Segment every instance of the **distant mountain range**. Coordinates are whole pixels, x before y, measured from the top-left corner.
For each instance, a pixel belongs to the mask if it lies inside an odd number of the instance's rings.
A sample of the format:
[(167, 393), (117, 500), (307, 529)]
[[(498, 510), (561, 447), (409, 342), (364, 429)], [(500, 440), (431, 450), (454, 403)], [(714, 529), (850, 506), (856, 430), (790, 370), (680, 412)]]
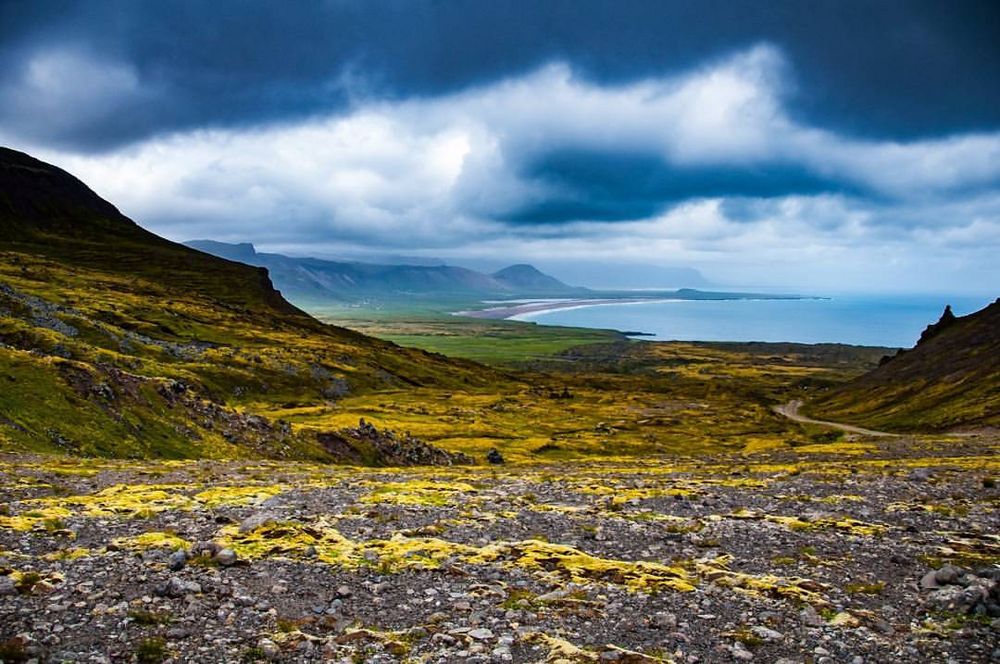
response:
[(248, 243), (233, 244), (207, 240), (186, 242), (189, 247), (227, 259), (266, 268), (276, 287), (286, 296), (294, 300), (312, 300), (355, 301), (367, 298), (397, 299), (407, 297), (515, 297), (520, 296), (547, 297), (585, 296), (592, 292), (585, 288), (571, 286), (526, 264), (513, 265), (491, 274), (460, 267), (444, 265), (381, 264), (294, 257), (278, 254), (257, 252), (254, 246)]

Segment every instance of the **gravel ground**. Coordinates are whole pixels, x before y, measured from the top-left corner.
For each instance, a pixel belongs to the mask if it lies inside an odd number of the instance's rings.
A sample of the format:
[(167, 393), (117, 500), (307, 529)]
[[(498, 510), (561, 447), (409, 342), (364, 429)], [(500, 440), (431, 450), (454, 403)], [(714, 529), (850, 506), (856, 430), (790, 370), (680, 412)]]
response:
[(1000, 661), (1000, 519), (996, 436), (962, 438), (863, 440), (808, 454), (785, 452), (696, 459), (629, 459), (547, 465), (377, 470), (258, 462), (116, 462), (9, 456), (0, 459), (0, 661), (141, 662), (367, 661), (464, 662), (993, 662)]

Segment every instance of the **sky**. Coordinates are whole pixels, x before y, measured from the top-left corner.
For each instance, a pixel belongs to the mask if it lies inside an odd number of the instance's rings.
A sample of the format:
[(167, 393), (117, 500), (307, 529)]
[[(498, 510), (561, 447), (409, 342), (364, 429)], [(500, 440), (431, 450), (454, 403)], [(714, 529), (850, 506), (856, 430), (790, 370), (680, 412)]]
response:
[(320, 256), (387, 254), (439, 258), (457, 264), (494, 265), (525, 261), (597, 288), (605, 281), (657, 288), (660, 267), (692, 267), (717, 284), (825, 292), (993, 293), (1000, 291), (1000, 6), (995, 2), (851, 1), (588, 1), (309, 2), (109, 0), (94, 2), (0, 0), (0, 144), (28, 152), (73, 173), (139, 223), (168, 238), (252, 242), (261, 250)]

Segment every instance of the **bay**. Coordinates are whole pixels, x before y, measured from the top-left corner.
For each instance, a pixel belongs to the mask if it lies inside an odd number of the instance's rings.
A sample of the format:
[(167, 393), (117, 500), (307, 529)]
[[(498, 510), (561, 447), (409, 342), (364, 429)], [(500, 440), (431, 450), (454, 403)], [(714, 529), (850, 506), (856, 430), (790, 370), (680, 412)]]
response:
[(843, 295), (820, 299), (772, 300), (760, 299), (713, 301), (680, 300), (637, 303), (606, 304), (528, 313), (513, 317), (519, 320), (530, 320), (543, 324), (652, 333), (647, 339), (699, 341), (756, 341), (812, 343), (839, 343), (870, 346), (911, 347), (925, 327), (938, 320), (946, 304), (952, 305), (955, 314), (961, 316), (983, 308), (993, 300), (989, 297), (928, 295), (857, 296)]

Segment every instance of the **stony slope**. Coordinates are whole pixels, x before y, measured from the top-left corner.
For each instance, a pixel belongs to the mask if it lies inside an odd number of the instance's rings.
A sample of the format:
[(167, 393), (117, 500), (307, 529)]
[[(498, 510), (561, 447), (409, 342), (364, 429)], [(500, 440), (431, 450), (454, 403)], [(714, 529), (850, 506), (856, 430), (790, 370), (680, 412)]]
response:
[(885, 360), (880, 367), (808, 403), (807, 413), (824, 419), (842, 421), (882, 429), (905, 431), (930, 430), (991, 426), (1000, 426), (1000, 299), (981, 311), (962, 317), (953, 317), (949, 308), (938, 323), (928, 327), (915, 347)]

